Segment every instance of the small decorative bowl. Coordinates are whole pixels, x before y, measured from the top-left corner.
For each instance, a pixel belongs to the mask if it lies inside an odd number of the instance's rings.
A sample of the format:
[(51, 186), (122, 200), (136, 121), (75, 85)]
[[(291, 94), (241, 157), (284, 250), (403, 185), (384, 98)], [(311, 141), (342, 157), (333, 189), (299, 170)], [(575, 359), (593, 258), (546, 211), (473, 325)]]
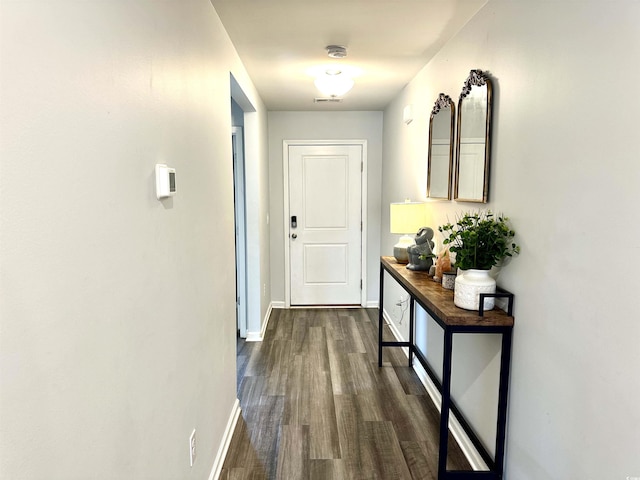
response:
[(442, 284), (443, 288), (451, 290), (454, 290), (455, 285), (456, 273), (455, 271), (451, 271), (447, 272), (443, 272), (442, 280)]

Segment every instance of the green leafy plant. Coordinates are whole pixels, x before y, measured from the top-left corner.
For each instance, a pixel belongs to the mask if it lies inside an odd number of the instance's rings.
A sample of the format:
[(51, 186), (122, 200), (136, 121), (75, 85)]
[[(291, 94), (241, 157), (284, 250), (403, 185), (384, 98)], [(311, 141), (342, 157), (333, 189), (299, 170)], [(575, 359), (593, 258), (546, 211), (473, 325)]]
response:
[(450, 246), (450, 251), (456, 254), (455, 265), (463, 270), (474, 269), (489, 270), (492, 266), (497, 265), (506, 258), (516, 255), (520, 252), (520, 247), (512, 242), (516, 232), (509, 227), (509, 219), (502, 215), (495, 215), (490, 211), (473, 213), (467, 212), (458, 217), (455, 223), (448, 223), (437, 228), (445, 237), (443, 243)]

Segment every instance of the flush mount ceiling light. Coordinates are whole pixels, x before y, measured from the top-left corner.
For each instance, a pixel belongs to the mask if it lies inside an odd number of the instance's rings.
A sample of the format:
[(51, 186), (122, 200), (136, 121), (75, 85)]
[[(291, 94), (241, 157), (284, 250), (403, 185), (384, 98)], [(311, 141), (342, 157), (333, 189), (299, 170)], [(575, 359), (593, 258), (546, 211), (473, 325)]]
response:
[[(343, 95), (349, 91), (354, 86), (353, 73), (353, 68), (346, 65), (339, 67), (334, 63), (323, 66), (313, 67), (313, 71), (312, 76), (315, 77), (314, 83), (318, 90), (325, 96), (334, 99)], [(335, 59), (341, 59), (347, 56), (347, 52), (345, 46), (335, 45), (328, 45), (325, 49), (329, 57)]]
[(326, 70), (326, 71), (315, 79), (314, 84), (323, 94), (329, 97), (340, 97), (349, 91), (354, 86), (354, 80), (339, 70), (331, 70)]

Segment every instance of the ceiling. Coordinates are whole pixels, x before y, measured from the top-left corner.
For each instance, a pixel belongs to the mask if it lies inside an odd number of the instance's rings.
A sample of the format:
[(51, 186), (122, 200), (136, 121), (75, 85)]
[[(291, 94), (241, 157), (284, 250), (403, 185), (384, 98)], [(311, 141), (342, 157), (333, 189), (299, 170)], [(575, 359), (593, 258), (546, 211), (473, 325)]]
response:
[[(487, 0), (211, 0), (234, 45), (268, 110), (382, 110), (435, 54), (486, 4)], [(344, 95), (342, 103), (314, 103), (314, 98), (324, 96), (315, 88), (310, 70), (337, 64), (342, 71), (354, 70), (355, 87)], [(347, 46), (348, 56), (342, 59), (330, 59), (324, 49), (329, 45)]]

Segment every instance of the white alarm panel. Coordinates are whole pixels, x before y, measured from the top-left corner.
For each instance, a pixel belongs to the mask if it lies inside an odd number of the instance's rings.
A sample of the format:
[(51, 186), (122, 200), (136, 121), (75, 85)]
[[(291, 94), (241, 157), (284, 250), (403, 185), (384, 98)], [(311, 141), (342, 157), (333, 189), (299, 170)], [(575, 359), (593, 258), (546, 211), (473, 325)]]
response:
[(175, 195), (176, 191), (176, 184), (175, 177), (176, 173), (175, 169), (163, 164), (156, 164), (155, 170), (156, 172), (156, 195), (158, 199), (166, 198)]

